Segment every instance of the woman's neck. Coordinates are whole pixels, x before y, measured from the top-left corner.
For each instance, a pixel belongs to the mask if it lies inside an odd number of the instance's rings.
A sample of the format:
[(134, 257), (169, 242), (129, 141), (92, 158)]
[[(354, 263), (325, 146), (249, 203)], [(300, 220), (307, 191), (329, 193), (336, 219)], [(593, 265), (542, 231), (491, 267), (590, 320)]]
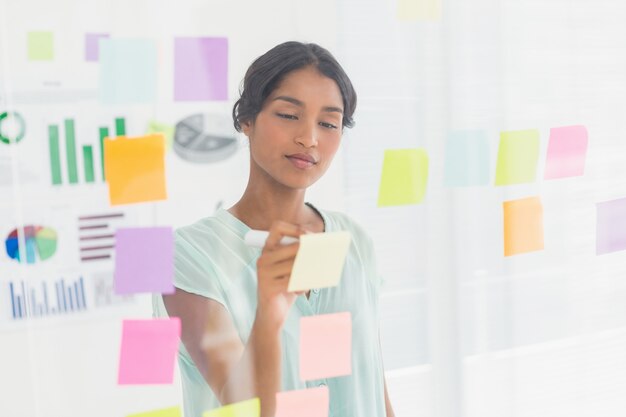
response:
[(268, 230), (274, 221), (282, 221), (299, 225), (312, 230), (318, 228), (320, 219), (314, 210), (304, 204), (305, 190), (296, 190), (283, 187), (270, 187), (250, 182), (239, 201), (227, 210), (252, 229), (263, 230)]

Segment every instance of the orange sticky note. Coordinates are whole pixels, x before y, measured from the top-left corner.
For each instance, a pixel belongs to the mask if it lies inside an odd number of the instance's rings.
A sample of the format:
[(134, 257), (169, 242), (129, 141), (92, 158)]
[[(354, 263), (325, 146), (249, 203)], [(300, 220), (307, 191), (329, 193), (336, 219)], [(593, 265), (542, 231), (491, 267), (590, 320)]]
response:
[(351, 316), (349, 312), (302, 317), (300, 323), (300, 359), (299, 364), (301, 381), (348, 375), (351, 374), (352, 327)]
[(276, 410), (275, 417), (328, 417), (329, 413), (329, 392), (327, 386), (313, 388), (300, 390), (280, 392), (276, 393)]
[(106, 138), (104, 142), (105, 164), (106, 179), (109, 186), (109, 196), (111, 205), (117, 205), (167, 199), (165, 177), (165, 141), (162, 134), (152, 134), (147, 136), (137, 137), (128, 137), (122, 136), (115, 138)]
[(543, 211), (542, 204), (539, 197), (531, 197), (523, 199), (503, 202), (504, 216), (504, 255), (509, 256), (536, 251), (544, 249), (543, 222)]

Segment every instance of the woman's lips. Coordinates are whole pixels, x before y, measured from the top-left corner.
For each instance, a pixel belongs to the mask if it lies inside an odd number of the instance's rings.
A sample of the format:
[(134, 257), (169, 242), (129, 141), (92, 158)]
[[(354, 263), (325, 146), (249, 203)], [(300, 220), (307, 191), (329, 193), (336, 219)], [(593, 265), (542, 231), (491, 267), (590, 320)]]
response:
[(306, 169), (311, 167), (315, 165), (315, 163), (310, 161), (305, 160), (294, 156), (286, 156), (287, 159), (296, 167), (300, 169)]

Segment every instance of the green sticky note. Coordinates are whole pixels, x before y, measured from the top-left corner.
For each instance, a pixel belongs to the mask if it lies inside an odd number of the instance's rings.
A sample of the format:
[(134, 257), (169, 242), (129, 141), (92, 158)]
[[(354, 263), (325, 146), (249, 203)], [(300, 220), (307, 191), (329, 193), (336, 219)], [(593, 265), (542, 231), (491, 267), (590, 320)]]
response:
[(381, 181), (379, 189), (378, 204), (379, 207), (415, 204), (421, 203), (425, 195), (428, 176), (428, 156), (425, 150), (421, 149), (398, 149), (398, 150), (385, 150)]
[(179, 406), (174, 407), (163, 409), (139, 413), (126, 416), (128, 417), (183, 417)]
[(499, 186), (535, 182), (540, 147), (539, 131), (535, 129), (527, 130), (501, 132), (500, 139), (497, 162), (495, 186)]
[(175, 126), (171, 125), (152, 120), (148, 124), (148, 128), (146, 133), (150, 134), (155, 133), (162, 133), (165, 138), (166, 148), (171, 148), (172, 147), (174, 132), (175, 134)]
[(53, 32), (38, 31), (36, 32), (29, 32), (27, 37), (28, 47), (28, 59), (31, 61), (52, 61), (54, 57)]
[(203, 417), (260, 417), (260, 400), (257, 398), (232, 404), (212, 410), (203, 413)]

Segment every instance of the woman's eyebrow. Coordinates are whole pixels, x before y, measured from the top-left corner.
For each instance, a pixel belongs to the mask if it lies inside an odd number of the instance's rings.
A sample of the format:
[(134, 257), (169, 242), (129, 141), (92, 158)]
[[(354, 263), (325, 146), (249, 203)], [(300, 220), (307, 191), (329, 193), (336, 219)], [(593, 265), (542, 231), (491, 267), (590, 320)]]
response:
[[(304, 103), (301, 101), (295, 98), (288, 96), (277, 96), (279, 97), (275, 97), (272, 101), (281, 100), (288, 102), (295, 105), (299, 107), (305, 107)], [(327, 106), (322, 109), (322, 110), (328, 112), (339, 112), (337, 113), (343, 114), (343, 110), (341, 108), (332, 106)]]

